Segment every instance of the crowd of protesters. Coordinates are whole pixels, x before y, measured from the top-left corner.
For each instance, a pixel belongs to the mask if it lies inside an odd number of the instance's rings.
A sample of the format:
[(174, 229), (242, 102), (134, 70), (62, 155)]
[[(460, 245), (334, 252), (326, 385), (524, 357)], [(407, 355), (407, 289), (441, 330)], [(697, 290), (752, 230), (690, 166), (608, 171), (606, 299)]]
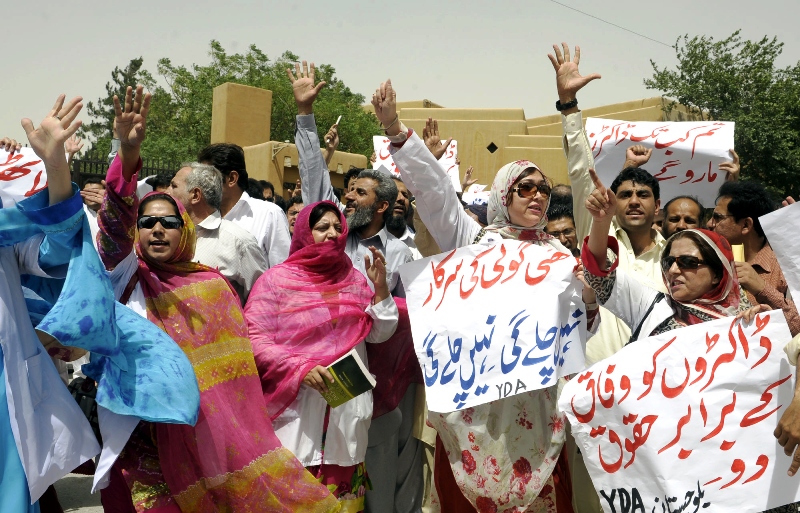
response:
[[(578, 91), (600, 76), (579, 74), (580, 49), (562, 45), (549, 55), (555, 74), (570, 184), (556, 184), (532, 161), (504, 164), (486, 194), (470, 194), (472, 167), (457, 192), (439, 161), (446, 147), (432, 118), (419, 135), (398, 120), (397, 94), (390, 80), (380, 84), (371, 99), (400, 175), (372, 169), (349, 169), (341, 196), (331, 183), (328, 165), (339, 143), (338, 126), (331, 127), (320, 144), (313, 104), (325, 86), (305, 60), (287, 72), (297, 107), (295, 139), (301, 179), (284, 198), (270, 182), (249, 177), (243, 148), (231, 143), (210, 144), (172, 174), (140, 179), (151, 97), (141, 86), (129, 87), (124, 98), (114, 98), (113, 140), (107, 176), (86, 179), (80, 190), (70, 182), (68, 162), (82, 147), (76, 137), (81, 100), (60, 98), (38, 127), (23, 119), (29, 143), (46, 167), (49, 187), (11, 208), (0, 209), (0, 379), (0, 512), (62, 512), (53, 484), (70, 471), (93, 475), (105, 512), (507, 512), (591, 513), (603, 511), (580, 453), (567, 430), (553, 430), (547, 423), (558, 416), (558, 384), (449, 414), (428, 411), (399, 268), (406, 263), (473, 244), (490, 246), (511, 238), (553, 248), (578, 258), (574, 279), (580, 281), (590, 329), (586, 366), (610, 357), (631, 342), (683, 327), (734, 315), (748, 322), (760, 311), (782, 309), (794, 340), (786, 349), (793, 363), (800, 352), (800, 316), (758, 218), (780, 207), (761, 183), (741, 180), (737, 153), (719, 167), (726, 177), (712, 212), (690, 194), (672, 198), (661, 207), (659, 182), (647, 169), (651, 151), (632, 144), (614, 181), (606, 186), (597, 176), (577, 100)], [(352, 351), (363, 361), (378, 382), (374, 389), (334, 408), (323, 398), (333, 380), (327, 367)], [(792, 461), (791, 476), (800, 466), (800, 399), (794, 398), (774, 431)], [(32, 297), (48, 304), (44, 321), (34, 315)], [(81, 402), (88, 385), (98, 400), (87, 409)], [(14, 154), (21, 146), (6, 137), (0, 147)], [(528, 412), (527, 423), (518, 421), (521, 409)], [(798, 511), (794, 504), (773, 511)], [(72, 385), (65, 361), (73, 366)]]

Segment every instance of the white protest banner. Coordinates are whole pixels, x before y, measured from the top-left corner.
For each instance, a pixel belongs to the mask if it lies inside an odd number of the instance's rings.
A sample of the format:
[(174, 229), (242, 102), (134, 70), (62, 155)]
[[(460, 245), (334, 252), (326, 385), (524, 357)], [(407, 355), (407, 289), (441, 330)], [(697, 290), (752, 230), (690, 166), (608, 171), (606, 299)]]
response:
[(791, 461), (772, 435), (778, 421), (794, 395), (794, 370), (782, 350), (791, 337), (782, 310), (762, 313), (748, 326), (730, 317), (687, 327), (635, 342), (572, 378), (563, 389), (558, 408), (566, 414), (605, 513), (682, 512), (759, 512), (799, 500), (800, 479), (786, 475)]
[(796, 203), (777, 210), (759, 218), (760, 223), (769, 243), (777, 258), (789, 288), (792, 297), (795, 302), (800, 302), (800, 239), (797, 235), (800, 231), (800, 203)]
[(622, 169), (627, 149), (634, 145), (642, 145), (653, 150), (650, 161), (642, 167), (659, 179), (660, 195), (662, 205), (676, 196), (688, 194), (696, 196), (705, 207), (713, 207), (719, 187), (725, 181), (726, 173), (718, 170), (719, 163), (733, 160), (729, 150), (733, 148), (734, 122), (632, 122), (595, 118), (587, 118), (586, 130), (595, 162), (596, 170), (603, 183), (609, 186)]
[(473, 184), (462, 194), (462, 201), (469, 205), (488, 205), (491, 193), (490, 191), (485, 191), (486, 185), (477, 184)]
[(43, 189), (47, 186), (47, 178), (44, 164), (31, 148), (25, 147), (12, 155), (4, 150), (0, 150), (0, 196), (3, 208), (8, 208), (13, 206), (17, 203)]
[[(373, 169), (378, 169), (382, 166), (389, 170), (392, 175), (399, 177), (399, 173), (391, 155), (389, 139), (385, 136), (373, 136), (373, 143), (376, 160), (372, 165)], [(457, 192), (461, 192), (461, 186), (459, 166), (456, 164), (457, 152), (457, 141), (453, 140), (450, 144), (442, 157), (438, 161), (442, 166), (447, 174), (450, 178), (453, 185)]]
[(583, 370), (586, 335), (586, 318), (581, 297), (582, 286), (573, 276), (575, 258), (548, 245), (542, 246), (514, 240), (506, 240), (492, 246), (472, 245), (400, 266), (400, 272), (405, 288), (415, 349), (426, 385), (428, 407), (432, 411), (446, 413), (500, 399), (530, 390), (550, 387), (559, 377)]

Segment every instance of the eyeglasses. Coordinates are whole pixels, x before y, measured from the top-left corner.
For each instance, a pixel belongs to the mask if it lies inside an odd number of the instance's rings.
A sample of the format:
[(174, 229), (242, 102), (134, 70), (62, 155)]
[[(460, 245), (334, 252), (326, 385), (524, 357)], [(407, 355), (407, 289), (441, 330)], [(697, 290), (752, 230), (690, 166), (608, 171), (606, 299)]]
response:
[(550, 235), (555, 238), (560, 238), (561, 236), (568, 237), (574, 236), (576, 232), (576, 230), (571, 228), (558, 232), (560, 231), (552, 231), (546, 232)]
[(667, 273), (673, 264), (677, 263), (678, 268), (682, 270), (693, 270), (698, 269), (700, 265), (705, 265), (705, 262), (696, 257), (688, 255), (681, 255), (679, 256), (667, 256), (662, 258), (661, 263), (664, 273)]
[(534, 197), (537, 192), (539, 192), (545, 196), (549, 196), (552, 188), (545, 182), (536, 183), (530, 182), (519, 183), (518, 187), (511, 188), (511, 192), (516, 192), (520, 198), (529, 198)]
[(180, 229), (183, 225), (183, 221), (180, 217), (174, 216), (151, 216), (143, 215), (137, 221), (137, 227), (140, 229), (152, 229), (159, 222), (164, 229)]
[(716, 212), (713, 212), (711, 216), (714, 222), (719, 222), (726, 218), (731, 217), (735, 217), (731, 214), (727, 215), (721, 214), (715, 211)]

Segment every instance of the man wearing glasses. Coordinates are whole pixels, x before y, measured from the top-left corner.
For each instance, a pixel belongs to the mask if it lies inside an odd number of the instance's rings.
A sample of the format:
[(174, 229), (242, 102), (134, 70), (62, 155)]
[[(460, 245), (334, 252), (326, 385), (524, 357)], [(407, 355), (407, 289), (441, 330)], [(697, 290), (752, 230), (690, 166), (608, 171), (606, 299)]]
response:
[(552, 199), (551, 204), (547, 212), (547, 217), (548, 221), (544, 231), (553, 237), (558, 239), (576, 258), (580, 256), (580, 250), (578, 246), (577, 232), (572, 211), (572, 206), (559, 203), (552, 204)]
[(759, 221), (759, 217), (774, 211), (775, 205), (765, 188), (760, 183), (731, 181), (721, 185), (714, 211), (706, 227), (725, 237), (731, 245), (743, 244), (745, 262), (735, 262), (739, 282), (746, 292), (749, 300), (752, 304), (766, 304), (773, 308), (783, 310), (793, 336), (800, 333), (800, 317), (793, 301), (789, 296), (787, 283), (775, 255), (768, 242)]

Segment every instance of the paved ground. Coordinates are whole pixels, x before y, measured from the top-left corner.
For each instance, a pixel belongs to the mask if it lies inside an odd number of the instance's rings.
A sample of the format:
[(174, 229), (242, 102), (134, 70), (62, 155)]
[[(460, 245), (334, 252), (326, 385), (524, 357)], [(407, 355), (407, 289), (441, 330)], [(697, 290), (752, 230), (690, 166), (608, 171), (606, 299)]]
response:
[(55, 484), (60, 503), (65, 513), (103, 513), (103, 509), (100, 503), (100, 496), (99, 492), (94, 495), (90, 493), (93, 477), (74, 474), (69, 474)]

